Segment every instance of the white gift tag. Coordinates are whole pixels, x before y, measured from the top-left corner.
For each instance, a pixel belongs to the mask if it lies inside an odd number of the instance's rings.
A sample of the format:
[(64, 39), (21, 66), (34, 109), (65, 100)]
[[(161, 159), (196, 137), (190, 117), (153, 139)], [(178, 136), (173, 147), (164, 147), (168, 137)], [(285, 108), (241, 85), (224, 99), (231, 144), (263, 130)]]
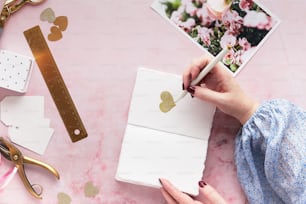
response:
[(39, 127), (15, 127), (13, 126), (8, 128), (8, 133), (9, 137), (13, 143), (17, 144), (37, 153), (43, 155), (48, 145), (52, 135), (54, 131), (55, 130), (51, 128)]
[(39, 154), (44, 154), (50, 140), (54, 131), (50, 126), (50, 119), (44, 117), (44, 96), (7, 96), (1, 101), (0, 106), (1, 116), (1, 120), (4, 124), (8, 126), (8, 134), (11, 141), (17, 144), (35, 152)]
[(1, 119), (4, 124), (8, 126), (13, 125), (15, 124), (17, 119), (16, 118), (24, 117), (33, 118), (31, 119), (38, 118), (43, 118), (44, 116), (44, 97), (40, 96), (7, 96), (2, 100), (0, 104), (1, 110)]
[(25, 56), (19, 54), (4, 50), (0, 50), (0, 87), (3, 88), (14, 91), (22, 93), (26, 92), (27, 87), (30, 77), (33, 64), (33, 59), (29, 57)]

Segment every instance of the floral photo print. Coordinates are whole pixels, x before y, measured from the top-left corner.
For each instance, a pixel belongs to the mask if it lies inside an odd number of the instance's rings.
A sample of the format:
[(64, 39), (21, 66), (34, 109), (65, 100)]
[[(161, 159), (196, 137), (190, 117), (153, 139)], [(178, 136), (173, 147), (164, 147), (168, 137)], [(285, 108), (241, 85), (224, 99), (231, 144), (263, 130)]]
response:
[(180, 30), (199, 46), (206, 51), (215, 56), (224, 48), (228, 46), (232, 47), (228, 54), (223, 58), (222, 62), (233, 75), (236, 75), (251, 58), (273, 30), (275, 29), (281, 21), (253, 0), (156, 0), (152, 5), (153, 9), (168, 20), (172, 24)]

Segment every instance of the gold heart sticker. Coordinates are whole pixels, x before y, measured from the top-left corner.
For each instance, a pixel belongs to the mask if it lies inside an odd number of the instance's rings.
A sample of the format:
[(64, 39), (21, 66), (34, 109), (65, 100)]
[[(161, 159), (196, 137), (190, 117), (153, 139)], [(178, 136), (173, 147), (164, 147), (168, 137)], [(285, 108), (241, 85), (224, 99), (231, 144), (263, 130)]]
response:
[(58, 204), (70, 204), (71, 203), (71, 199), (70, 196), (64, 193), (58, 193), (57, 197), (58, 199)]
[(55, 15), (54, 11), (50, 8), (48, 8), (43, 11), (42, 12), (40, 16), (40, 20), (43, 21), (48, 21), (49, 23), (53, 23), (55, 20)]
[(60, 16), (56, 17), (56, 18), (53, 23), (54, 25), (58, 26), (61, 31), (65, 31), (68, 25), (68, 18), (65, 16)]
[(92, 182), (87, 182), (85, 185), (84, 192), (86, 197), (94, 197), (98, 194), (99, 190), (96, 186), (94, 186)]
[(48, 35), (48, 39), (51, 41), (56, 41), (62, 38), (62, 34), (60, 29), (58, 27), (54, 26), (52, 26), (50, 30), (52, 32)]
[(169, 111), (174, 107), (176, 106), (176, 105), (170, 92), (166, 91), (163, 91), (160, 96), (162, 101), (159, 106), (160, 110), (165, 113)]

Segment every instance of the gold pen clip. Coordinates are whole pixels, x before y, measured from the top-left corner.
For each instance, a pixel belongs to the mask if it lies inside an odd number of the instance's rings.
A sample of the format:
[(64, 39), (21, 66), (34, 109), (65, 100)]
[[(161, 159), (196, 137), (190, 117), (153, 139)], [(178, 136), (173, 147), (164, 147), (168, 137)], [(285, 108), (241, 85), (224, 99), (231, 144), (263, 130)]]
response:
[(41, 185), (37, 184), (30, 184), (30, 183), (26, 175), (24, 167), (25, 164), (30, 164), (39, 166), (47, 170), (51, 173), (58, 179), (61, 179), (57, 170), (51, 166), (43, 162), (24, 156), (23, 155), (20, 150), (8, 141), (6, 140), (2, 137), (0, 137), (0, 153), (8, 160), (9, 160), (14, 163), (20, 177), (24, 185), (31, 195), (33, 195), (35, 198), (42, 199), (41, 195), (43, 191), (43, 187)]

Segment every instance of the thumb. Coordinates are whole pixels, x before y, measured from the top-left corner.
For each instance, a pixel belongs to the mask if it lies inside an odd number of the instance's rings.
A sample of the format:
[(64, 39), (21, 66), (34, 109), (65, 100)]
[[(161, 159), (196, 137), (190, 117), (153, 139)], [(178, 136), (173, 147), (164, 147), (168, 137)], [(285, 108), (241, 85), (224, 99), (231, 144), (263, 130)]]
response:
[(199, 197), (204, 200), (207, 201), (212, 204), (225, 204), (227, 203), (223, 197), (211, 186), (202, 181), (200, 181), (199, 184), (200, 188), (199, 193)]
[(206, 87), (198, 86), (196, 86), (194, 94), (194, 96), (200, 99), (214, 104), (218, 106), (224, 99), (224, 94), (216, 91), (214, 91)]

